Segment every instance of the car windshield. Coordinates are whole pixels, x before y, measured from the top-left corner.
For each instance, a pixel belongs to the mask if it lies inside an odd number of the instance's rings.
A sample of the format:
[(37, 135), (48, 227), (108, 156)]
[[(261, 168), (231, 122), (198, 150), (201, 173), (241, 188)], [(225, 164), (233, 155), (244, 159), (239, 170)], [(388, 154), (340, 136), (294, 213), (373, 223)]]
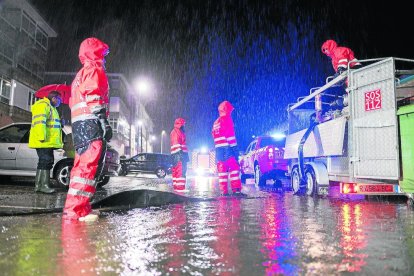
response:
[(264, 147), (272, 145), (279, 147), (284, 147), (285, 145), (285, 140), (284, 138), (280, 139), (281, 138), (277, 139), (272, 137), (263, 137), (260, 144), (260, 147)]

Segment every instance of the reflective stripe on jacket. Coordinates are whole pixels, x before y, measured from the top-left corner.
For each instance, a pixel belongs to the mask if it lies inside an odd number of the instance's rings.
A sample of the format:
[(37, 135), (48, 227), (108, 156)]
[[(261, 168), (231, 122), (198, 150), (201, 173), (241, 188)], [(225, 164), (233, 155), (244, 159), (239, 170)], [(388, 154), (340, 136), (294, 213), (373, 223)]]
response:
[(63, 148), (62, 138), (62, 134), (60, 118), (56, 108), (52, 106), (48, 98), (43, 98), (32, 105), (31, 109), (32, 113), (32, 122), (29, 139), (29, 148)]
[(235, 135), (234, 125), (231, 117), (229, 116), (221, 116), (214, 122), (213, 126), (212, 135), (214, 140), (214, 144), (216, 148), (223, 147), (228, 147), (226, 146), (232, 147), (237, 146), (237, 143)]
[(170, 135), (171, 153), (172, 154), (182, 151), (184, 152), (188, 152), (187, 146), (186, 143), (186, 137), (184, 133), (178, 128), (174, 128), (171, 133)]

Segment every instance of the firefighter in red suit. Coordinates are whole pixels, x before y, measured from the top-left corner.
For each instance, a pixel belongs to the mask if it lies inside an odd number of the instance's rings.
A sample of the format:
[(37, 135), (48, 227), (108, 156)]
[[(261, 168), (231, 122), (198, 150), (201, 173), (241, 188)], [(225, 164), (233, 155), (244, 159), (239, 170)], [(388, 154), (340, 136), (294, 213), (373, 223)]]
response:
[(76, 76), (72, 83), (71, 97), (69, 103), (71, 110), (71, 117), (74, 146), (76, 150), (74, 164), (71, 173), (69, 188), (62, 216), (66, 219), (79, 219), (80, 221), (95, 220), (99, 216), (91, 213), (91, 208), (90, 201), (96, 190), (97, 181), (102, 172), (106, 151), (106, 144), (112, 137), (112, 130), (107, 119), (109, 114), (108, 103), (108, 82), (105, 70), (105, 57), (109, 52), (109, 47), (97, 38), (88, 38), (81, 43), (79, 51), (79, 58), (83, 66)]
[(170, 136), (171, 153), (173, 160), (174, 165), (172, 169), (172, 173), (173, 185), (175, 191), (188, 191), (185, 189), (186, 179), (186, 172), (187, 164), (186, 164), (189, 160), (188, 151), (186, 143), (186, 137), (184, 129), (185, 124), (185, 120), (182, 118), (177, 118), (175, 121), (173, 130), (171, 131)]
[(348, 67), (348, 62), (350, 67), (355, 69), (361, 65), (355, 57), (353, 51), (346, 47), (342, 47), (338, 46), (334, 40), (328, 40), (323, 43), (321, 48), (322, 52), (331, 58), (332, 64), (335, 72), (340, 74), (344, 71), (346, 71)]
[(241, 192), (240, 167), (238, 161), (238, 156), (237, 143), (235, 135), (234, 124), (230, 113), (235, 109), (229, 101), (224, 101), (218, 106), (219, 117), (213, 124), (212, 134), (214, 141), (216, 153), (217, 167), (220, 188), (223, 196), (228, 196), (228, 179), (230, 179), (231, 188), (234, 195), (239, 196), (245, 196)]

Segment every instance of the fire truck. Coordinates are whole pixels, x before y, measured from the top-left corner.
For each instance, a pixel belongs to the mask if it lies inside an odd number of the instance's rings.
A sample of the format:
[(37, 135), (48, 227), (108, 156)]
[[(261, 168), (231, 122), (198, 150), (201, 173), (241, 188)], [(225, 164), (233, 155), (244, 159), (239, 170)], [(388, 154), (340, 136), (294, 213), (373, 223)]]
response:
[(216, 166), (215, 153), (214, 149), (210, 150), (204, 149), (200, 149), (202, 150), (195, 150), (191, 152), (190, 157), (190, 161), (188, 165), (189, 170), (194, 174), (200, 176), (205, 176), (214, 175), (216, 172)]
[[(300, 98), (294, 103), (288, 106), (289, 133), (286, 138), (284, 158), (289, 160), (288, 174), (290, 174), (293, 193), (303, 195), (327, 194), (329, 185), (339, 184), (341, 194), (384, 195), (406, 195), (412, 203), (412, 196), (414, 192), (414, 60), (390, 57), (378, 59), (360, 60), (363, 67), (356, 69), (349, 69), (336, 77), (328, 77), (325, 84), (320, 87), (312, 88), (307, 96)], [(338, 98), (341, 105), (334, 110), (329, 99), (333, 96), (330, 92), (334, 87), (338, 88), (341, 82), (347, 83), (346, 91)]]

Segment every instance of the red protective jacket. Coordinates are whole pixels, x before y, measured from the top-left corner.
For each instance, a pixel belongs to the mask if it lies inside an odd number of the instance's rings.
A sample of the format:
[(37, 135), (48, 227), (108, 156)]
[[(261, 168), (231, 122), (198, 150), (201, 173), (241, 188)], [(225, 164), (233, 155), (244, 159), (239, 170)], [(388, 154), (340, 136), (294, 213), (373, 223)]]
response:
[(230, 102), (224, 100), (219, 106), (218, 111), (219, 109), (219, 118), (215, 121), (213, 125), (212, 134), (214, 142), (216, 148), (225, 147), (233, 147), (237, 146), (237, 143), (235, 135), (234, 125), (233, 121), (231, 117), (231, 113), (234, 109)]
[(185, 134), (181, 129), (185, 124), (185, 120), (182, 118), (177, 118), (175, 121), (174, 125), (174, 129), (171, 131), (170, 136), (171, 154), (174, 154), (179, 152), (182, 151), (183, 153), (187, 153), (188, 151), (186, 143), (186, 138)]
[(323, 44), (321, 48), (322, 52), (331, 58), (333, 67), (336, 73), (340, 67), (341, 68), (346, 70), (348, 65), (348, 62), (353, 61), (355, 61), (350, 63), (350, 68), (360, 64), (355, 57), (353, 51), (350, 49), (346, 47), (339, 47), (335, 41), (333, 40), (328, 40), (323, 43)]
[[(74, 142), (75, 146), (81, 146), (93, 140), (101, 138), (102, 134), (101, 128), (98, 121), (98, 114), (104, 112), (107, 118), (109, 114), (109, 107), (108, 109), (109, 98), (108, 93), (109, 89), (107, 77), (105, 73), (104, 62), (104, 56), (108, 53), (109, 49), (108, 45), (96, 38), (88, 38), (81, 43), (79, 53), (79, 59), (83, 65), (82, 69), (78, 72), (71, 86), (71, 97), (69, 101), (69, 105), (71, 109), (71, 120), (74, 131)], [(83, 134), (81, 136), (75, 134)]]

